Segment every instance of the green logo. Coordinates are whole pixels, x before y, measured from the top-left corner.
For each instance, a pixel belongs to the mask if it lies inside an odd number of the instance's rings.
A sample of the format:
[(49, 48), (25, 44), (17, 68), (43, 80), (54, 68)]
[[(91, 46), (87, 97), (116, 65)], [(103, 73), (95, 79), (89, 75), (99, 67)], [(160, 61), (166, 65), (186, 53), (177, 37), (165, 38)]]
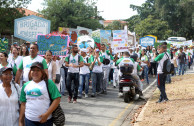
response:
[(39, 90), (41, 89), (35, 88), (34, 89), (27, 91), (27, 95), (37, 97), (42, 95), (41, 91)]

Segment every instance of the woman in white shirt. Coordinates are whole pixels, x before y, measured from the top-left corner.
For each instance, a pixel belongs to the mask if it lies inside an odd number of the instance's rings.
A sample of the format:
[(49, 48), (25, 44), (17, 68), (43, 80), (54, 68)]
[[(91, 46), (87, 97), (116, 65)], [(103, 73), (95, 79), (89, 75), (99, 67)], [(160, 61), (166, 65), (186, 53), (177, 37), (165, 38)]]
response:
[(24, 126), (24, 119), (25, 121), (25, 126), (53, 126), (52, 115), (53, 111), (56, 109), (60, 102), (60, 98), (61, 96), (56, 86), (53, 81), (48, 79), (47, 75), (44, 70), (43, 65), (42, 63), (38, 62), (34, 62), (30, 68), (29, 77), (29, 81), (23, 85), (21, 92), (20, 101), (22, 102), (21, 104), (19, 122), (19, 126)]
[(0, 85), (0, 117), (1, 121), (0, 122), (0, 126), (18, 126), (19, 122), (19, 106), (20, 88), (18, 84), (12, 83), (12, 82), (13, 75), (12, 68), (7, 67), (7, 68), (4, 67), (0, 69), (0, 75), (2, 83)]
[(13, 47), (12, 52), (13, 55), (12, 58), (9, 58), (10, 61), (7, 62), (11, 63), (12, 66), (16, 65), (16, 66), (18, 70), (19, 65), (23, 58), (22, 56), (19, 56), (19, 53), (17, 48), (15, 47)]
[(54, 83), (55, 82), (56, 76), (57, 67), (56, 64), (52, 59), (52, 53), (49, 49), (49, 51), (47, 51), (45, 55), (45, 59), (47, 63), (48, 71), (48, 76), (50, 77), (48, 77), (51, 81), (52, 79)]

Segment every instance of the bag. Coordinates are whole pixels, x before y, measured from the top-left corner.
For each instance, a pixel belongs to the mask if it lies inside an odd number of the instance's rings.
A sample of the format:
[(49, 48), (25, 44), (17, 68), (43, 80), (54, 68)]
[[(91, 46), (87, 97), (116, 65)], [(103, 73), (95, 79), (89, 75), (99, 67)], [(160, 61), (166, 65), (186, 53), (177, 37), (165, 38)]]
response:
[(166, 54), (168, 58), (168, 59), (165, 60), (163, 64), (163, 70), (162, 70), (164, 74), (172, 74), (174, 71), (174, 66), (170, 61), (170, 59), (168, 55), (166, 53), (165, 51), (165, 55)]
[(59, 84), (61, 76), (60, 74), (56, 74), (56, 78), (55, 83), (58, 84)]
[[(65, 122), (65, 115), (60, 105), (60, 103), (57, 108), (53, 111), (52, 116), (53, 123), (57, 126), (64, 126)], [(46, 82), (46, 85), (48, 93), (51, 103), (52, 105), (53, 99), (52, 101), (51, 96), (49, 92), (48, 85), (48, 80), (44, 82)]]
[(110, 62), (110, 60), (105, 58), (104, 60), (103, 58), (103, 63), (104, 65), (108, 65)]

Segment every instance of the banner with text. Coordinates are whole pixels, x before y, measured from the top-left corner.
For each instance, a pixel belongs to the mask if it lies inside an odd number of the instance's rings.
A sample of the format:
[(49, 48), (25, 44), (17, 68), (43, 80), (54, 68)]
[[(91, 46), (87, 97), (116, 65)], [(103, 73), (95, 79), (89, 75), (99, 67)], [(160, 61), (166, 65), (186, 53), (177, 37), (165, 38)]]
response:
[(115, 53), (128, 51), (128, 41), (127, 43), (128, 38), (127, 31), (125, 30), (113, 30), (113, 41), (111, 47), (113, 48), (114, 52)]
[(45, 55), (46, 51), (48, 50), (52, 51), (53, 55), (58, 56), (66, 56), (68, 52), (67, 46), (68, 48), (69, 46), (69, 36), (64, 35), (62, 36), (52, 36), (48, 38), (45, 37), (45, 35), (38, 35), (37, 39), (37, 43), (39, 47), (39, 55)]
[(150, 46), (154, 46), (155, 40), (156, 42), (155, 37), (147, 36), (145, 37), (140, 38), (140, 45), (144, 47)]

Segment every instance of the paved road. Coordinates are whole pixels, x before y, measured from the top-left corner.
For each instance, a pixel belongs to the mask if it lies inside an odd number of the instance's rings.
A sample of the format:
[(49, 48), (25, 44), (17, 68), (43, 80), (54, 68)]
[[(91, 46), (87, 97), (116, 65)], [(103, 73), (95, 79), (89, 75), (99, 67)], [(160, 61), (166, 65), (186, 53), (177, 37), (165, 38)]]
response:
[[(132, 111), (135, 104), (138, 104), (138, 102), (124, 103), (123, 99), (122, 98), (118, 98), (118, 86), (115, 90), (112, 86), (109, 86), (107, 95), (101, 94), (94, 98), (90, 97), (86, 98), (78, 99), (78, 102), (75, 104), (71, 103), (67, 103), (67, 96), (63, 96), (61, 101), (61, 105), (65, 113), (66, 117), (66, 125), (69, 126), (117, 126), (123, 124), (123, 123), (125, 119), (131, 111)], [(155, 79), (156, 78), (150, 78), (150, 83), (152, 83)], [(148, 84), (144, 84), (144, 89), (147, 88)], [(91, 88), (90, 91), (91, 93)]]

